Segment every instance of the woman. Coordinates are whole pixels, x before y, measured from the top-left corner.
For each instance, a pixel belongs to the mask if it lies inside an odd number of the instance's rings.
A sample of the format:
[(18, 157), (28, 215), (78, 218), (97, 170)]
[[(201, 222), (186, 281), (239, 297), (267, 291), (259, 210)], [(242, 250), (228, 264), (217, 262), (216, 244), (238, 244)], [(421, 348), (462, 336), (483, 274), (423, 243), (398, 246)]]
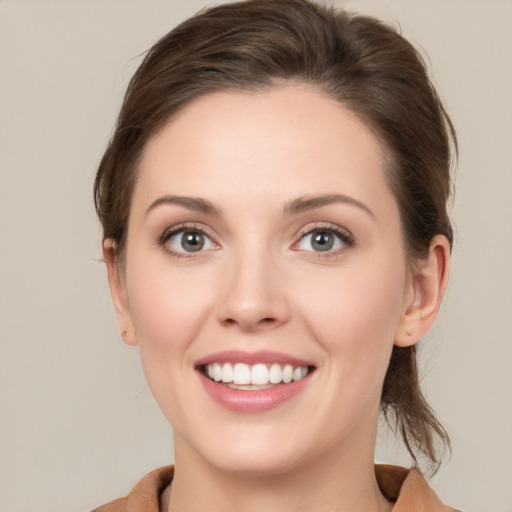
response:
[(290, 510), (367, 511), (453, 510), (441, 504), (418, 470), (373, 465), (378, 414), (381, 410), (400, 432), (416, 466), (421, 455), (434, 471), (441, 462), (435, 448), (435, 437), (449, 445), (448, 437), (419, 390), (414, 346), (434, 323), (448, 278), (452, 231), (445, 207), (450, 191), (450, 141), (456, 146), (454, 130), (415, 50), (395, 31), (373, 19), (333, 11), (304, 0), (257, 0), (214, 7), (183, 23), (153, 46), (130, 83), (114, 135), (101, 162), (95, 185), (95, 199), (104, 234), (104, 254), (116, 314), (124, 342), (139, 346), (143, 366), (151, 391), (174, 429), (175, 465), (152, 472), (128, 496), (97, 510), (104, 511)]

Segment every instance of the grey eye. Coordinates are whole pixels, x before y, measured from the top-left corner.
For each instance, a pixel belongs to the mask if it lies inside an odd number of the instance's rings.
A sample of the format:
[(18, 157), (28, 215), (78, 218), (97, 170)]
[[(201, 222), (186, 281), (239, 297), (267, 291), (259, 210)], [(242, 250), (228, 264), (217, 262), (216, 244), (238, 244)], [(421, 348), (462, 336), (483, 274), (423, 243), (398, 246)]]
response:
[(210, 249), (214, 247), (212, 240), (203, 233), (195, 230), (185, 230), (174, 233), (167, 242), (173, 252), (192, 253)]
[(319, 252), (325, 252), (335, 250), (341, 248), (344, 242), (339, 235), (331, 231), (323, 229), (317, 229), (305, 234), (302, 238), (298, 246), (300, 250)]

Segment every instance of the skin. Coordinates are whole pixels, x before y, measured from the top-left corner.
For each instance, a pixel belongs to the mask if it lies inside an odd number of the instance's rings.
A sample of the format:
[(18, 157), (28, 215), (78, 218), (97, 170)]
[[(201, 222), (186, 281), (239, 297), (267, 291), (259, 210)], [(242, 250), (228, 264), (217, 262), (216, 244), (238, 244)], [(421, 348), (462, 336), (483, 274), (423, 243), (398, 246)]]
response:
[[(276, 511), (384, 511), (392, 508), (379, 491), (372, 468), (381, 387), (393, 345), (408, 346), (421, 339), (435, 319), (448, 275), (449, 245), (443, 236), (433, 238), (427, 259), (414, 263), (406, 260), (398, 206), (385, 178), (385, 152), (371, 131), (346, 108), (306, 86), (292, 85), (253, 94), (217, 93), (195, 100), (148, 142), (140, 167), (130, 213), (125, 257), (121, 268), (116, 261), (115, 244), (107, 239), (103, 247), (118, 322), (126, 343), (138, 345), (149, 387), (174, 430), (176, 472), (168, 507), (173, 510)], [(234, 349), (246, 351), (275, 350), (310, 362), (316, 368), (305, 388), (295, 397), (272, 410), (256, 414), (237, 413), (220, 407), (203, 389), (194, 362), (218, 351)], [(193, 253), (184, 251), (178, 235), (163, 242), (162, 234), (185, 223), (188, 229), (204, 231), (208, 237), (203, 250)], [(318, 252), (311, 243), (311, 230), (340, 229), (350, 240), (337, 239), (333, 251)], [(332, 194), (349, 198), (302, 211), (283, 213), (294, 200)], [(158, 201), (169, 195), (204, 199), (213, 205), (216, 212), (201, 212), (184, 205)]]

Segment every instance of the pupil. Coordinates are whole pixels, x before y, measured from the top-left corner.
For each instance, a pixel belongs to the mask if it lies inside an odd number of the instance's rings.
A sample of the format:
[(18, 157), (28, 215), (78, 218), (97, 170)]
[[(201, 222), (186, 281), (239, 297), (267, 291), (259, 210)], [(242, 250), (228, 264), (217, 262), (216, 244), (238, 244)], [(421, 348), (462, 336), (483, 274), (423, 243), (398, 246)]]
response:
[(334, 239), (331, 233), (327, 232), (318, 232), (313, 238), (312, 245), (315, 250), (322, 251), (326, 251), (332, 248), (334, 243)]
[(201, 233), (195, 232), (189, 232), (183, 234), (182, 241), (182, 245), (185, 250), (189, 252), (195, 252), (199, 251), (203, 248), (204, 244), (204, 237)]

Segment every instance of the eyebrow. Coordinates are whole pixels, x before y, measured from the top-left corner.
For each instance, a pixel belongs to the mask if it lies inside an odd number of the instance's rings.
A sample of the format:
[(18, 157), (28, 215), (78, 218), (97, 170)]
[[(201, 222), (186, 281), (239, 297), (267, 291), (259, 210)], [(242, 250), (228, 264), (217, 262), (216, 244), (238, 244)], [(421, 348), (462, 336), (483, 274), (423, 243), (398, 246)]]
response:
[(327, 194), (323, 195), (305, 196), (293, 200), (284, 207), (284, 215), (290, 215), (302, 213), (335, 203), (347, 204), (359, 208), (368, 214), (373, 218), (375, 218), (374, 213), (363, 203), (349, 196), (338, 194)]
[(212, 203), (202, 198), (171, 195), (165, 195), (155, 200), (149, 207), (146, 212), (146, 216), (151, 211), (161, 205), (168, 204), (180, 206), (190, 210), (192, 210), (211, 215), (219, 216), (220, 212)]
[[(325, 194), (323, 195), (305, 196), (294, 199), (285, 206), (283, 211), (285, 215), (291, 215), (303, 213), (308, 211), (335, 203), (339, 203), (346, 204), (357, 207), (365, 212), (375, 219), (374, 213), (363, 203), (349, 196), (338, 194)], [(220, 216), (220, 210), (210, 202), (202, 198), (184, 196), (166, 195), (155, 200), (147, 209), (146, 215), (151, 211), (161, 205), (168, 204), (180, 206), (192, 210), (211, 215)]]

